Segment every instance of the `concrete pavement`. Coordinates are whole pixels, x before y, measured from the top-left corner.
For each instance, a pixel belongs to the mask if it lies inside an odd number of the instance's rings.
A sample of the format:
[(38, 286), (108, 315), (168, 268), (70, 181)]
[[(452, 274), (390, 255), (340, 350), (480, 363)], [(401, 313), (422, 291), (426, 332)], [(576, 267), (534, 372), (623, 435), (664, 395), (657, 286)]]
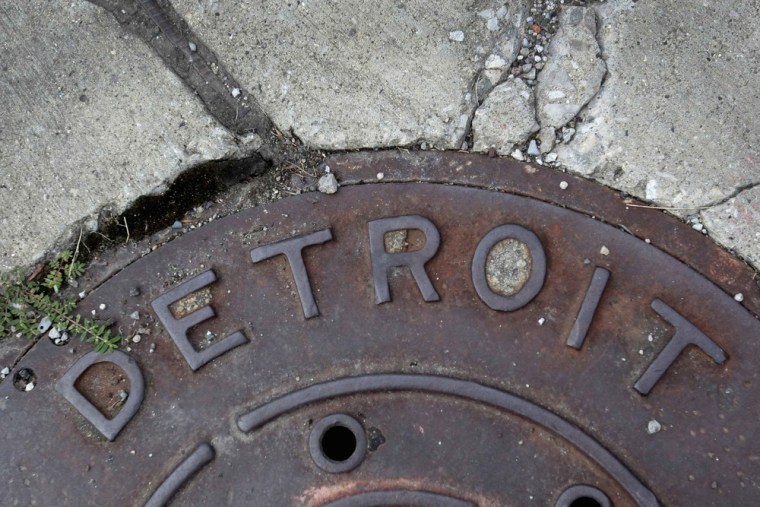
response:
[[(295, 134), (307, 151), (384, 148), (489, 150), (580, 174), (683, 216), (714, 239), (760, 269), (760, 117), (760, 94), (755, 83), (760, 64), (759, 6), (753, 1), (695, 4), (674, 1), (548, 2), (544, 0), (429, 2), (419, 0), (374, 2), (264, 1), (254, 6), (228, 0), (98, 0), (100, 6), (81, 0), (60, 4), (32, 0), (0, 6), (0, 248), (0, 271), (31, 264), (50, 251), (76, 240), (80, 232), (103, 227), (102, 215), (117, 215), (143, 195), (160, 194), (179, 174), (198, 165), (245, 158), (258, 151), (278, 164)], [(298, 155), (293, 163), (306, 169), (311, 157)]]

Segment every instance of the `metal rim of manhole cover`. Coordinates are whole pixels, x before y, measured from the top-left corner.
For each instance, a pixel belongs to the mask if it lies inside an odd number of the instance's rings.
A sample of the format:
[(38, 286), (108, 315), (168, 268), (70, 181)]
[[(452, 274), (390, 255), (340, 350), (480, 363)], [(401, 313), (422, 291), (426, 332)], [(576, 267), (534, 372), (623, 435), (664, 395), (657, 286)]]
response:
[(155, 505), (466, 506), (749, 505), (757, 501), (760, 466), (758, 380), (760, 353), (760, 296), (753, 271), (698, 232), (659, 211), (637, 207), (617, 193), (579, 178), (531, 165), (464, 154), (379, 152), (335, 156), (326, 162), (343, 183), (336, 195), (308, 193), (240, 212), (182, 235), (112, 275), (81, 302), (79, 312), (98, 314), (126, 336), (143, 335), (140, 342), (104, 356), (70, 342), (68, 354), (48, 340), (40, 340), (16, 367), (36, 375), (37, 388), (23, 393), (6, 381), (0, 387), (3, 432), (1, 471), (4, 503), (30, 505)]

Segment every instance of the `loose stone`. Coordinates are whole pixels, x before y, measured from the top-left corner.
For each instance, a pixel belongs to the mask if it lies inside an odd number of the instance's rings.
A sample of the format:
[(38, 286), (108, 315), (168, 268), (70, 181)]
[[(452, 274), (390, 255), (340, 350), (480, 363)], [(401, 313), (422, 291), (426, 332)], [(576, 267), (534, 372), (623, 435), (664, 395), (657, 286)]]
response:
[(515, 159), (519, 161), (524, 161), (524, 156), (521, 150), (517, 149), (515, 149), (511, 154), (511, 156)]
[(454, 42), (463, 42), (464, 40), (464, 32), (460, 30), (456, 30), (458, 31), (453, 31), (449, 32), (449, 39)]
[(534, 156), (538, 156), (540, 155), (540, 151), (536, 142), (535, 139), (532, 139), (529, 144), (529, 146), (527, 150), (528, 155)]
[(38, 325), (38, 332), (42, 334), (43, 333), (47, 332), (51, 325), (52, 325), (52, 321), (49, 317), (44, 317), (40, 322)]
[(130, 314), (130, 318), (131, 318), (134, 320), (138, 320), (140, 319), (140, 315), (138, 311), (135, 311)]
[(237, 98), (241, 93), (240, 89), (238, 88), (233, 88), (231, 91), (231, 95), (235, 98)]
[(735, 301), (740, 302), (742, 302), (744, 299), (743, 293), (737, 293), (734, 297)]
[(48, 334), (49, 338), (54, 339), (54, 340), (59, 338), (61, 337), (61, 333), (60, 332), (56, 327), (52, 328)]
[(610, 251), (609, 250), (606, 246), (602, 246), (600, 250), (600, 254), (605, 256), (609, 255)]
[(657, 420), (653, 419), (648, 422), (647, 428), (647, 432), (651, 435), (652, 434), (658, 433), (662, 428), (661, 424), (657, 421)]
[(318, 188), (319, 192), (327, 194), (333, 194), (337, 192), (339, 186), (336, 177), (331, 173), (327, 173), (320, 177), (318, 184)]
[(561, 189), (564, 190), (568, 188), (568, 183), (566, 181), (562, 181), (559, 186), (560, 186)]

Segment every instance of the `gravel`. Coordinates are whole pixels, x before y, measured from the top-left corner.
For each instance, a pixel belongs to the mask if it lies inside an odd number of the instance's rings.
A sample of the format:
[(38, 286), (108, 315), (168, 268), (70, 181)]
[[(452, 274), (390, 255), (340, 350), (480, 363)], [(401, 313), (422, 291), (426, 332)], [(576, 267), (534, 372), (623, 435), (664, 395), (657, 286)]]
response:
[(319, 192), (327, 194), (333, 194), (338, 191), (339, 185), (336, 178), (334, 174), (328, 173), (320, 177), (318, 184), (318, 188)]

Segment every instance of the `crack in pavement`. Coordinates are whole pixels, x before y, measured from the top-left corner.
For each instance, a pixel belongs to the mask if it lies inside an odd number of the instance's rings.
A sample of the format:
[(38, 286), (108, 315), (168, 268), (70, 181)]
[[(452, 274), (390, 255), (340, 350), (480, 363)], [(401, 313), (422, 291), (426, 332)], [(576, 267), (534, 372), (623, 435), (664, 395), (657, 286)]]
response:
[(254, 97), (246, 91), (230, 73), (225, 70), (214, 53), (197, 37), (166, 0), (86, 0), (111, 13), (119, 24), (148, 44), (173, 72), (192, 90), (197, 93), (209, 113), (230, 131), (240, 134), (254, 132), (267, 140), (274, 126)]

